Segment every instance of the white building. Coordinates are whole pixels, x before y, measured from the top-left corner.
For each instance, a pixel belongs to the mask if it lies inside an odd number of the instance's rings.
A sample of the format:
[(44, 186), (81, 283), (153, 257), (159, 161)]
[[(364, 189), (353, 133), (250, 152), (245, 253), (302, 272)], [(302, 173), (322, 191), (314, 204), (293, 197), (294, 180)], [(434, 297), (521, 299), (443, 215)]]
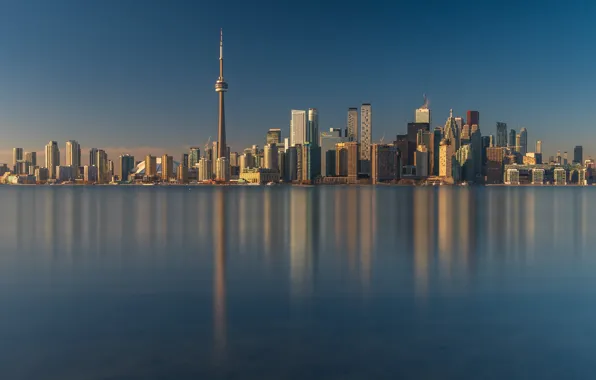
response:
[(77, 168), (81, 167), (81, 151), (80, 146), (78, 142), (73, 140), (66, 141), (66, 151), (65, 166), (71, 166)]
[(553, 170), (554, 184), (557, 185), (566, 185), (566, 177), (567, 173), (565, 169), (563, 168), (557, 168)]
[(297, 144), (302, 144), (306, 141), (306, 137), (307, 119), (306, 111), (302, 110), (292, 110), (291, 113), (290, 138), (290, 146), (294, 146)]
[(211, 161), (203, 157), (199, 160), (198, 167), (198, 181), (200, 181), (211, 180), (213, 176), (212, 170), (212, 166)]
[(56, 179), (56, 167), (60, 165), (60, 154), (57, 142), (55, 141), (50, 141), (45, 148), (45, 166), (48, 170), (49, 179)]
[(545, 169), (533, 169), (532, 172), (532, 184), (538, 185), (542, 185), (544, 182)]
[(510, 168), (506, 170), (504, 183), (508, 185), (519, 185), (519, 170), (514, 168)]
[(309, 143), (316, 145), (318, 144), (319, 136), (319, 130), (318, 113), (317, 109), (313, 108), (309, 108), (308, 113), (308, 125), (306, 139)]

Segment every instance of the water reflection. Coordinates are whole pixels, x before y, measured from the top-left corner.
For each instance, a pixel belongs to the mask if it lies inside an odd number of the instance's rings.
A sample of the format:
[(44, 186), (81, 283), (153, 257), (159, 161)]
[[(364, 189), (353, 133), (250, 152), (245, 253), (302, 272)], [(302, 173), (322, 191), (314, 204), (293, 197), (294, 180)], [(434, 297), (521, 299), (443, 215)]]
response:
[(226, 253), (227, 241), (226, 208), (225, 195), (224, 191), (219, 191), (214, 193), (213, 200), (214, 210), (213, 247), (213, 266), (214, 270), (213, 283), (213, 308), (214, 312), (213, 317), (214, 329), (215, 349), (216, 357), (221, 358), (225, 351), (226, 347), (227, 333), (226, 318)]

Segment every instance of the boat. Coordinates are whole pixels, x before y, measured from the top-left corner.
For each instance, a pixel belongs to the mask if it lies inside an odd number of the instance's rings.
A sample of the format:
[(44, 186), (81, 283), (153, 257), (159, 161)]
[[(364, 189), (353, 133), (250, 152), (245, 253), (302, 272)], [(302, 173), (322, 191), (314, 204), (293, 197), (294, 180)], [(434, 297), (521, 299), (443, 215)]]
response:
[(143, 186), (154, 186), (157, 184), (155, 183), (143, 183)]
[(265, 185), (270, 186), (274, 186), (278, 184), (274, 182), (273, 182), (269, 182)]

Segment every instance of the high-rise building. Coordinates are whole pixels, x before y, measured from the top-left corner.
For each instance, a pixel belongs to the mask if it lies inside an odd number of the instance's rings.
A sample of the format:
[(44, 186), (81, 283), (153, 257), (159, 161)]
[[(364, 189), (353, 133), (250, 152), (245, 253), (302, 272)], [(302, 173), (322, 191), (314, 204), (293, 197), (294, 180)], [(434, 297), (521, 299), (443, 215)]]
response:
[(186, 153), (182, 153), (180, 162), (179, 166), (188, 167), (189, 163), (189, 155)]
[(128, 181), (130, 177), (131, 172), (135, 169), (135, 163), (134, 156), (132, 156), (128, 154), (124, 154), (119, 157), (120, 163), (120, 168), (119, 177), (121, 181)]
[(36, 152), (25, 152), (24, 155), (24, 161), (28, 163), (29, 167), (33, 167), (37, 166), (37, 157)]
[(340, 130), (331, 129), (327, 132), (321, 132), (320, 135), (321, 161), (321, 175), (326, 177), (327, 176), (335, 176), (336, 160), (335, 162), (336, 148), (336, 144), (344, 141), (344, 137), (342, 139)]
[(280, 180), (284, 180), (285, 176), (285, 170), (286, 166), (285, 162), (286, 152), (283, 150), (278, 150), (278, 169), (280, 176)]
[(519, 145), (519, 151), (523, 157), (527, 153), (528, 149), (528, 142), (527, 129), (525, 128), (521, 128), (519, 136), (520, 140)]
[(478, 125), (479, 125), (479, 111), (468, 110), (467, 113), (467, 124), (471, 126), (475, 124)]
[(460, 130), (457, 123), (457, 119), (462, 119), (453, 117), (453, 111), (451, 108), (449, 118), (448, 118), (444, 128), (444, 138), (450, 142), (449, 144), (453, 149), (454, 154), (459, 148), (460, 138)]
[(361, 112), (360, 116), (361, 120), (361, 131), (360, 154), (360, 169), (362, 173), (369, 174), (371, 173), (370, 163), (371, 155), (372, 129), (372, 107), (370, 103), (364, 103), (361, 107)]
[(515, 149), (517, 146), (517, 135), (515, 130), (514, 129), (510, 129), (508, 135), (508, 144), (507, 146), (512, 149)]
[(81, 151), (80, 146), (78, 142), (74, 140), (70, 140), (66, 142), (66, 165), (78, 169), (81, 165)]
[(169, 181), (170, 178), (174, 178), (175, 175), (173, 167), (173, 157), (166, 154), (164, 154), (161, 159), (161, 177), (163, 181)]
[(471, 134), (470, 125), (466, 124), (462, 127), (460, 138), (460, 146), (462, 146), (470, 143)]
[(461, 135), (464, 124), (465, 124), (463, 118), (461, 117), (455, 117), (454, 120), (457, 127), (457, 132), (459, 137), (461, 138)]
[(426, 145), (419, 145), (415, 153), (415, 159), (416, 175), (420, 177), (427, 177), (429, 174), (429, 156), (428, 149)]
[(215, 90), (219, 96), (218, 128), (218, 148), (217, 152), (218, 164), (220, 167), (216, 174), (218, 175), (217, 180), (226, 182), (229, 181), (229, 165), (226, 139), (225, 120), (224, 98), (224, 94), (228, 89), (228, 85), (224, 78), (223, 49), (223, 33), (221, 30), (220, 35), (220, 51), (219, 62), (220, 74), (215, 85)]
[(60, 154), (57, 142), (55, 141), (50, 141), (45, 148), (45, 165), (48, 170), (48, 174), (50, 179), (56, 179), (56, 167), (60, 165)]
[(200, 148), (198, 147), (190, 147), (189, 154), (189, 167), (195, 167), (198, 162), (199, 162), (200, 158)]
[(347, 141), (351, 141), (358, 142), (358, 108), (349, 108), (347, 116), (347, 133), (346, 135)]
[(346, 142), (347, 148), (347, 174), (349, 183), (356, 183), (358, 179), (358, 174), (361, 169), (359, 166), (359, 159), (361, 155), (359, 151), (360, 148), (360, 144), (355, 142)]
[(430, 124), (426, 123), (407, 123), (407, 138), (410, 145), (411, 150), (414, 151), (417, 146), (417, 138), (420, 131), (430, 131)]
[(263, 167), (267, 169), (277, 170), (279, 169), (278, 150), (276, 143), (270, 143), (264, 146), (264, 163)]
[(483, 151), (481, 131), (476, 123), (472, 127), (472, 133), (470, 139), (473, 171), (473, 175), (471, 180), (478, 181), (482, 175), (483, 157)]
[[(18, 162), (23, 160), (23, 148), (13, 148), (13, 154), (12, 167), (12, 171), (15, 173), (17, 173), (17, 164)], [(22, 174), (20, 173), (19, 173), (17, 174)]]
[(108, 172), (108, 178), (110, 178), (114, 176), (114, 162), (112, 160), (108, 160), (108, 166), (107, 164)]
[(97, 167), (97, 183), (103, 184), (109, 182), (108, 177), (109, 172), (108, 163), (108, 156), (106, 152), (102, 149), (98, 149), (96, 157)]
[(425, 123), (430, 125), (431, 123), (431, 112), (428, 106), (428, 101), (425, 95), (424, 98), (424, 103), (420, 108), (416, 109), (415, 114), (415, 122), (418, 123)]
[(430, 175), (437, 176), (439, 175), (439, 161), (440, 143), (443, 137), (443, 131), (441, 127), (436, 127), (432, 133), (432, 140), (431, 144), (432, 148), (429, 149), (430, 171)]
[(89, 165), (85, 165), (83, 171), (83, 178), (85, 183), (96, 183), (97, 181), (97, 168), (94, 164), (93, 166)]
[(582, 164), (583, 162), (583, 147), (581, 146), (575, 146), (574, 149), (574, 154), (573, 163)]
[(306, 111), (302, 110), (291, 110), (290, 140), (290, 145), (294, 146), (298, 144), (303, 144), (306, 140), (307, 118)]
[(338, 176), (344, 177), (348, 175), (348, 149), (346, 143), (341, 142), (336, 144), (336, 156), (335, 160), (336, 166), (335, 171), (335, 175)]
[(475, 177), (473, 158), (473, 153), (471, 144), (467, 144), (460, 147), (460, 148), (456, 153), (456, 158), (454, 161), (457, 166), (454, 170), (454, 179), (457, 181), (465, 181), (469, 182), (474, 181)]
[(453, 177), (453, 170), (452, 165), (455, 152), (454, 146), (451, 140), (446, 137), (440, 142), (439, 157), (439, 176), (448, 179)]
[(564, 151), (566, 152), (563, 152), (562, 166), (563, 165), (568, 165), (568, 152)]
[(516, 136), (515, 151), (521, 154), (521, 138), (520, 134), (517, 134)]
[(538, 153), (542, 153), (542, 142), (541, 140), (537, 140), (536, 143), (535, 152)]
[(486, 164), (486, 175), (488, 184), (497, 184), (503, 182), (503, 173), (505, 154), (505, 148), (498, 146), (496, 147), (490, 147), (486, 148), (487, 163)]
[(307, 132), (306, 141), (310, 143), (311, 145), (318, 146), (319, 140), (319, 128), (318, 113), (317, 109), (313, 108), (309, 108), (308, 113), (308, 119)]
[(149, 178), (152, 178), (157, 176), (157, 161), (155, 156), (151, 155), (147, 155), (145, 158), (145, 176)]
[(397, 148), (391, 144), (372, 144), (372, 169), (371, 176), (373, 184), (395, 180), (399, 178), (399, 165)]
[(212, 165), (210, 161), (204, 157), (199, 160), (198, 169), (198, 181), (202, 181), (211, 180), (213, 177), (212, 169)]
[(281, 129), (269, 129), (266, 135), (266, 144), (275, 144), (279, 147), (282, 143), (281, 133)]
[(400, 154), (400, 166), (413, 165), (414, 159), (414, 145), (408, 139), (408, 134), (398, 134), (394, 143)]
[(283, 178), (285, 182), (291, 182), (297, 180), (297, 167), (298, 163), (297, 150), (295, 146), (293, 147), (291, 146), (286, 149), (285, 160), (284, 176)]
[(307, 181), (312, 183), (320, 174), (320, 170), (321, 166), (319, 156), (320, 158), (320, 148), (315, 144), (311, 144), (310, 142), (306, 142), (302, 147), (302, 160), (301, 164), (302, 174), (302, 181)]
[(230, 166), (233, 167), (238, 167), (238, 159), (239, 155), (238, 152), (231, 152), (230, 155)]
[(96, 166), (97, 168), (97, 153), (98, 149), (96, 148), (91, 148), (89, 152), (89, 166)]
[(507, 147), (507, 124), (503, 122), (497, 122), (496, 125), (496, 146), (499, 147)]

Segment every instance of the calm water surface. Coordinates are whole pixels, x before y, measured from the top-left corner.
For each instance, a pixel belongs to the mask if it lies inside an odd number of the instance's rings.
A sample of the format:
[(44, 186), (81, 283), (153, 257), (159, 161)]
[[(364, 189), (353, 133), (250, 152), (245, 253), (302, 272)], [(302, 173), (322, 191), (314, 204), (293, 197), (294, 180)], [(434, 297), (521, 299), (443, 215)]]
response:
[(595, 188), (450, 188), (338, 187), (299, 188), (279, 187), (169, 187), (0, 187), (0, 379), (378, 379), (528, 379), (593, 378), (593, 359), (596, 354), (596, 311)]

